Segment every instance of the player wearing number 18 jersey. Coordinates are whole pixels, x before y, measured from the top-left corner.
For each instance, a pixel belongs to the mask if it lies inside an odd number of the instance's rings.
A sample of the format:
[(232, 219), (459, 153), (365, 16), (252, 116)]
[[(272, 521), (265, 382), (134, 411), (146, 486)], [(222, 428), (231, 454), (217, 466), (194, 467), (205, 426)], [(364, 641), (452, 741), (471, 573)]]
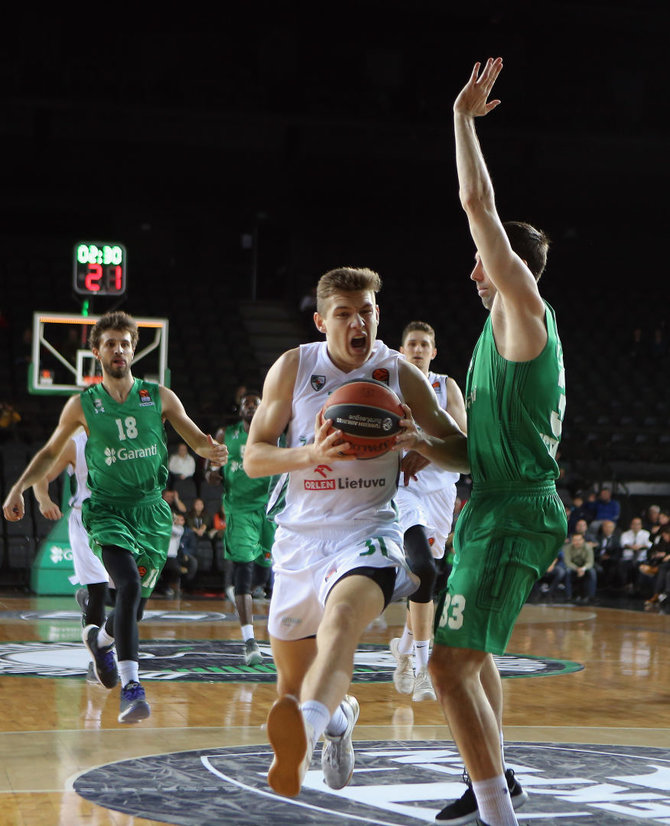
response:
[(167, 481), (167, 447), (162, 415), (162, 402), (158, 385), (135, 378), (127, 397), (121, 402), (111, 397), (102, 383), (89, 387), (80, 397), (89, 433), (86, 449), (90, 498), (84, 502), (82, 509), (83, 521), (97, 554), (102, 557), (102, 548), (110, 545), (132, 549), (140, 576), (142, 597), (149, 598), (165, 563), (172, 527), (171, 509), (161, 495)]
[[(5, 518), (15, 521), (24, 515), (23, 491), (49, 473), (71, 436), (83, 425), (88, 435), (86, 450), (90, 496), (82, 505), (82, 519), (92, 543), (117, 589), (115, 607), (101, 628), (91, 624), (84, 629), (84, 641), (92, 655), (98, 680), (109, 689), (121, 678), (121, 699), (120, 722), (131, 723), (146, 718), (150, 712), (139, 678), (137, 623), (166, 558), (171, 529), (170, 509), (160, 496), (167, 478), (167, 454), (163, 424), (167, 419), (196, 453), (220, 465), (226, 462), (227, 449), (202, 432), (187, 415), (179, 399), (170, 389), (133, 378), (130, 368), (138, 338), (137, 323), (124, 312), (111, 312), (101, 317), (93, 327), (90, 340), (91, 349), (102, 368), (102, 382), (71, 398), (65, 405), (58, 424), (45, 446), (38, 452), (8, 494), (3, 507)], [(113, 650), (115, 643), (118, 656), (118, 670)]]

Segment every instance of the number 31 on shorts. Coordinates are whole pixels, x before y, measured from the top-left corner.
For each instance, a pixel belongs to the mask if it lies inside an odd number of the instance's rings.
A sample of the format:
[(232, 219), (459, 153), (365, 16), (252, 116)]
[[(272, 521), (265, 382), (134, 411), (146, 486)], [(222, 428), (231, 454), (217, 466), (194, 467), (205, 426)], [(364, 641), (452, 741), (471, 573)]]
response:
[(442, 611), (440, 616), (439, 625), (440, 629), (446, 626), (453, 630), (457, 630), (461, 628), (463, 624), (463, 614), (465, 609), (466, 601), (464, 596), (459, 594), (450, 595), (452, 594), (446, 593)]

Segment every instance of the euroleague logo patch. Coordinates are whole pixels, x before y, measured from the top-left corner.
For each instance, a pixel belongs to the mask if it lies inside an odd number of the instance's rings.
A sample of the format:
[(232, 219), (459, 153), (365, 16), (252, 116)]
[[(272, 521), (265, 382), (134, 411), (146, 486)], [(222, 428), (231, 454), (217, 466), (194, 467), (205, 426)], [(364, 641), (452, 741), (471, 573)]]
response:
[[(138, 817), (185, 826), (208, 823), (287, 826), (302, 824), (352, 826), (422, 826), (432, 822), (447, 800), (459, 799), (465, 788), (461, 781), (462, 761), (453, 743), (408, 740), (384, 743), (355, 741), (356, 761), (353, 778), (346, 788), (335, 791), (324, 784), (318, 746), (297, 799), (280, 798), (267, 784), (266, 775), (273, 756), (269, 746), (247, 746), (186, 751), (120, 761), (86, 771), (74, 780), (72, 787), (80, 796), (101, 806)], [(530, 797), (517, 812), (521, 821), (557, 826), (621, 826), (625, 824), (667, 824), (670, 820), (670, 761), (667, 750), (649, 747), (506, 742), (506, 762)]]
[(384, 383), (388, 385), (390, 376), (388, 369), (384, 368), (376, 368), (372, 373), (372, 378), (377, 381)]
[[(258, 641), (263, 660), (259, 666), (244, 665), (243, 644), (237, 640), (142, 640), (139, 655), (140, 676), (142, 680), (180, 681), (272, 683), (276, 681), (276, 672), (269, 643)], [(0, 676), (73, 677), (86, 675), (89, 658), (88, 653), (80, 641), (63, 640), (59, 642), (17, 642), (0, 644)], [(397, 663), (386, 646), (362, 643), (355, 653), (353, 683), (391, 682)], [(582, 670), (582, 665), (571, 662), (510, 654), (494, 658), (503, 678), (557, 675)]]
[(148, 390), (146, 389), (139, 389), (139, 404), (141, 407), (152, 406), (155, 404)]

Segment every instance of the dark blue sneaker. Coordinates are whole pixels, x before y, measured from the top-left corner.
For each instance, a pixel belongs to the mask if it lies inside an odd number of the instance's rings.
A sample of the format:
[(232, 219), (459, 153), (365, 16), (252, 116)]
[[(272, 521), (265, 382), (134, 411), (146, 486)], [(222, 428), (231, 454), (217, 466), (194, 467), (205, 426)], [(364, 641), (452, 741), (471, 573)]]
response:
[[(463, 780), (467, 787), (461, 798), (446, 805), (435, 817), (435, 824), (451, 824), (451, 826), (464, 826), (471, 823), (481, 823), (477, 820), (478, 812), (478, 807), (469, 776), (464, 771)], [(528, 793), (524, 790), (516, 779), (512, 769), (506, 769), (505, 775), (513, 808), (516, 810), (528, 800)]]
[(117, 720), (122, 723), (133, 723), (150, 717), (150, 707), (146, 700), (144, 689), (140, 683), (135, 681), (129, 681), (121, 690), (120, 713)]
[(82, 636), (83, 641), (92, 657), (96, 676), (101, 685), (109, 689), (114, 688), (118, 681), (118, 672), (116, 660), (114, 653), (113, 646), (102, 647), (98, 646), (97, 637), (99, 629), (96, 625), (88, 625), (83, 629)]

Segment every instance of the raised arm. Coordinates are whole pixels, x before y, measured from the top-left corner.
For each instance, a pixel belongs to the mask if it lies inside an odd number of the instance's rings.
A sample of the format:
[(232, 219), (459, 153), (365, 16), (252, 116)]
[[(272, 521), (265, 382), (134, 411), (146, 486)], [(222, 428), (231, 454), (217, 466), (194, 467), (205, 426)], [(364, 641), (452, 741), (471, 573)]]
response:
[[(457, 168), (460, 200), (468, 218), (470, 230), (486, 275), (500, 294), (502, 305), (498, 310), (503, 311), (515, 325), (530, 321), (530, 328), (526, 334), (542, 339), (544, 328), (543, 323), (545, 308), (539, 293), (535, 277), (526, 264), (513, 250), (497, 212), (493, 187), (476, 132), (475, 118), (486, 116), (501, 103), (499, 99), (488, 100), (494, 84), (502, 69), (502, 58), (489, 58), (480, 73), (481, 64), (476, 62), (469, 80), (459, 94), (454, 104), (454, 121)], [(492, 317), (495, 330), (496, 320), (495, 313)]]
[(10, 521), (19, 521), (23, 516), (25, 511), (22, 493), (28, 488), (48, 476), (71, 437), (80, 426), (86, 426), (85, 418), (79, 395), (70, 398), (63, 408), (58, 424), (47, 442), (35, 455), (19, 478), (11, 488), (3, 505), (3, 511), (6, 519)]
[[(398, 365), (399, 371), (399, 383), (406, 405), (408, 415), (405, 432), (398, 437), (397, 449), (414, 450), (441, 467), (456, 472), (468, 473), (470, 469), (467, 454), (467, 439), (454, 420), (440, 405), (425, 376), (412, 364), (406, 361), (400, 361)], [(414, 422), (420, 426), (420, 431), (416, 429)]]
[(295, 447), (278, 447), (277, 442), (291, 420), (294, 388), (299, 364), (299, 351), (295, 349), (285, 352), (271, 367), (266, 377), (261, 403), (252, 420), (244, 456), (244, 469), (250, 477), (270, 476), (336, 461), (351, 461), (354, 457), (341, 456), (341, 451), (349, 449), (349, 444), (342, 441), (342, 433), (333, 429), (329, 420), (321, 422), (318, 415), (315, 424), (315, 437), (312, 443)]
[(188, 415), (181, 401), (173, 391), (161, 385), (160, 392), (163, 415), (187, 444), (199, 455), (209, 460), (216, 465), (224, 465), (227, 461), (228, 450), (226, 446), (218, 443), (208, 434), (203, 433)]

